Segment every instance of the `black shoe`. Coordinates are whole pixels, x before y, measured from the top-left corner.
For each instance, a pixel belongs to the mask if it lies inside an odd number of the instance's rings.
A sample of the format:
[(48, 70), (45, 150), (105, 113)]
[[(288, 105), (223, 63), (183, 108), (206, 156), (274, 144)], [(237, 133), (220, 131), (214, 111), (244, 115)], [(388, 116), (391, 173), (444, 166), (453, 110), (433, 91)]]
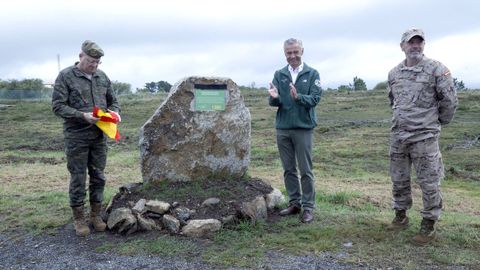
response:
[(300, 207), (294, 205), (290, 205), (290, 206), (280, 211), (280, 216), (284, 216), (293, 215), (300, 213), (301, 209)]
[(306, 223), (310, 223), (312, 222), (314, 217), (313, 218), (313, 214), (312, 210), (304, 210), (301, 218), (301, 222)]

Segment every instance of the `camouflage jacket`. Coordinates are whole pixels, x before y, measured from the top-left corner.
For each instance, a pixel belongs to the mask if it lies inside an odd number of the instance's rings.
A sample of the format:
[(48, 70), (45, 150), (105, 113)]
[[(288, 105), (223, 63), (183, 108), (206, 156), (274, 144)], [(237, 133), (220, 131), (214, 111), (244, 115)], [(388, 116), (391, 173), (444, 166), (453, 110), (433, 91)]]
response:
[(405, 66), (404, 61), (392, 69), (388, 75), (388, 85), (390, 104), (392, 108), (393, 114), (391, 131), (393, 135), (399, 136), (403, 140), (412, 142), (426, 139), (434, 136), (438, 136), (442, 124), (448, 124), (453, 118), (458, 102), (452, 79), (450, 72), (444, 65), (437, 61), (424, 57), (416, 66), (410, 67)]
[(92, 76), (91, 80), (87, 78), (85, 74), (78, 69), (75, 64), (61, 71), (56, 79), (52, 97), (52, 109), (54, 113), (64, 119), (64, 132), (65, 138), (95, 138), (102, 134), (102, 131), (95, 125), (90, 124), (83, 119), (83, 112), (93, 112), (93, 107), (96, 106), (104, 110), (110, 109), (119, 113), (120, 107), (111, 85), (111, 81), (103, 71), (98, 70)]

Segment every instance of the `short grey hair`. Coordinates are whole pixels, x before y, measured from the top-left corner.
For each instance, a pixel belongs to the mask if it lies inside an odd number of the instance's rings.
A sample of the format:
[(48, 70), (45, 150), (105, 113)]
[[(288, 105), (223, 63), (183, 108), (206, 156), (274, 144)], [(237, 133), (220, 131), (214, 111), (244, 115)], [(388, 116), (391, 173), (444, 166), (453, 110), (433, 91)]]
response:
[(299, 39), (294, 38), (290, 38), (286, 40), (285, 40), (284, 44), (284, 48), (288, 46), (289, 45), (297, 44), (301, 47), (299, 48), (303, 48), (303, 45), (301, 40)]

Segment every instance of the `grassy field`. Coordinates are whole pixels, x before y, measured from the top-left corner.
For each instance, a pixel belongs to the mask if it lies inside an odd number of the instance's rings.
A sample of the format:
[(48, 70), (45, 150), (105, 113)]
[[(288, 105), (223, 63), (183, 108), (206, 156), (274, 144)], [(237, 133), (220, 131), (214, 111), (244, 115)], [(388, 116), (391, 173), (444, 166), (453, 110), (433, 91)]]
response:
[[(477, 269), (480, 263), (480, 91), (459, 93), (460, 105), (453, 122), (442, 129), (441, 146), (447, 177), (441, 182), (445, 208), (438, 226), (438, 239), (429, 247), (415, 247), (410, 242), (420, 225), (421, 193), (418, 186), (414, 185), (414, 207), (409, 213), (411, 224), (410, 229), (397, 233), (386, 231), (386, 226), (392, 219), (388, 148), (390, 113), (386, 91), (344, 92), (327, 92), (317, 108), (319, 125), (315, 130), (313, 161), (317, 193), (316, 221), (308, 225), (301, 225), (296, 218), (285, 218), (274, 224), (240, 224), (236, 230), (223, 230), (199, 253), (203, 260), (217, 266), (255, 266), (264, 259), (266, 251), (273, 250), (294, 254), (329, 252), (339, 260), (357, 265), (368, 265), (381, 268), (396, 267), (407, 269), (419, 269), (437, 266), (441, 268), (454, 265)], [(68, 205), (68, 176), (62, 146), (61, 120), (52, 114), (49, 101), (17, 102), (4, 100), (0, 103), (15, 106), (0, 108), (0, 233), (10, 235), (55, 233), (57, 228), (71, 222), (71, 214)], [(121, 96), (122, 112), (121, 134), (125, 138), (119, 143), (111, 143), (106, 173), (108, 178), (105, 198), (110, 199), (121, 184), (141, 181), (139, 162), (138, 137), (139, 128), (154, 112), (165, 96)], [(261, 178), (284, 191), (281, 168), (275, 141), (274, 123), (275, 109), (267, 105), (265, 92), (245, 91), (243, 95), (252, 115), (252, 142), (249, 175)], [(154, 239), (139, 238), (116, 246), (106, 243), (97, 250), (114, 249), (123, 254), (148, 253), (166, 255), (188, 254), (197, 248), (194, 241), (167, 236)]]

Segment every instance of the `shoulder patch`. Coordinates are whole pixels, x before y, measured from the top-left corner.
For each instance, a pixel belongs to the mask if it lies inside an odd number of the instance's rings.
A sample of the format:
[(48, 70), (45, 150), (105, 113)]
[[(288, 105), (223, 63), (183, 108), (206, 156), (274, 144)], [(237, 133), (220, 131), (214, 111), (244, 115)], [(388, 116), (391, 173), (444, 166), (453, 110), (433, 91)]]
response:
[(314, 81), (314, 83), (317, 87), (321, 87), (321, 81), (318, 79)]

